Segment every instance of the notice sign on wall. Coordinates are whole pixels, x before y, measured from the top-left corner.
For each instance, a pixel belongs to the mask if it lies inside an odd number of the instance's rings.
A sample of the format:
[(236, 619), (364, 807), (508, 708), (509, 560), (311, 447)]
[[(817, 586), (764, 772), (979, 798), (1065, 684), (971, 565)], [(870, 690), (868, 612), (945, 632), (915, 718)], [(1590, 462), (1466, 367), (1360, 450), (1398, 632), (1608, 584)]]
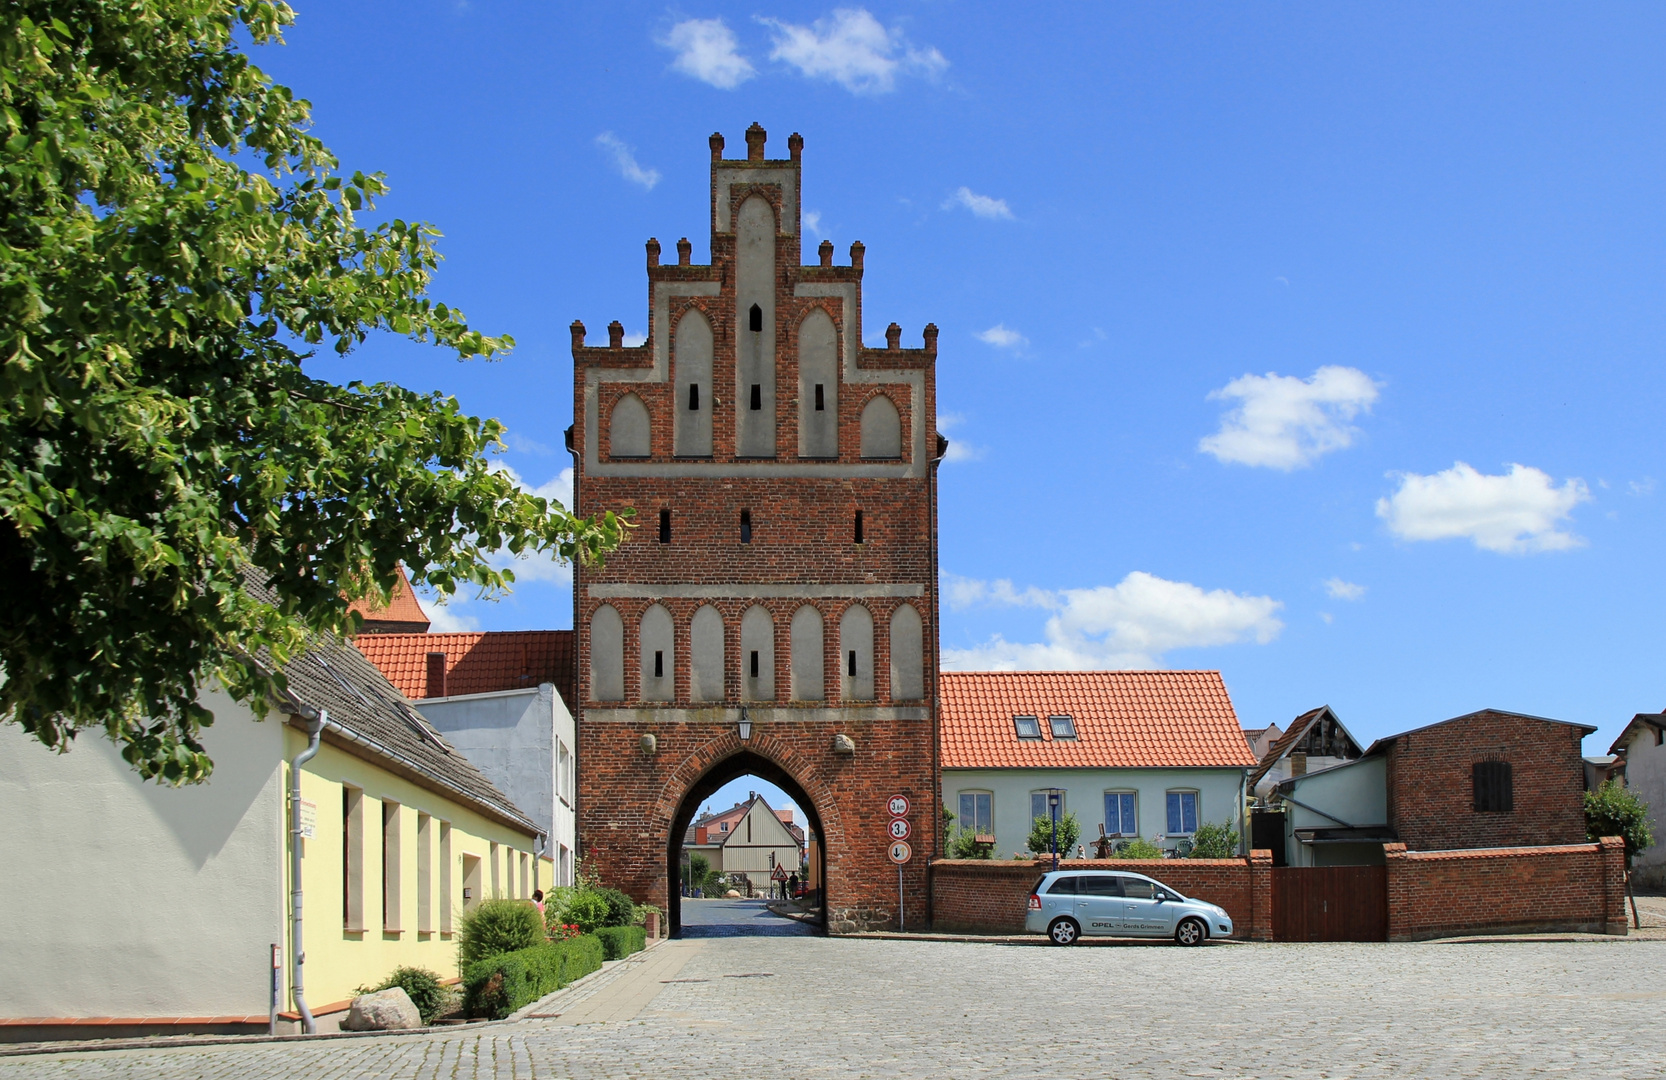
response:
[(317, 808), (315, 803), (305, 800), (300, 800), (300, 828), (301, 836), (306, 839), (315, 838), (316, 826)]

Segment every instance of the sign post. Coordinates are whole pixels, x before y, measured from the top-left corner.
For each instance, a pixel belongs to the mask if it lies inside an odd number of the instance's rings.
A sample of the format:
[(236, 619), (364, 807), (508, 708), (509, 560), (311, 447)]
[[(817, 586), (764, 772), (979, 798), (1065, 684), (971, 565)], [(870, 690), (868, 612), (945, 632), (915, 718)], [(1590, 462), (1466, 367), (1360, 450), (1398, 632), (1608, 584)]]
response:
[(888, 855), (898, 868), (899, 930), (906, 930), (905, 899), (903, 866), (911, 859), (912, 851), (907, 839), (911, 832), (911, 826), (906, 819), (912, 806), (908, 796), (899, 793), (892, 796), (887, 800), (886, 808), (891, 817), (888, 827), (890, 843)]
[(270, 969), (269, 1035), (277, 1036), (277, 1024), (280, 1001), (283, 966), (283, 947), (279, 944), (272, 944), (270, 948), (271, 960)]

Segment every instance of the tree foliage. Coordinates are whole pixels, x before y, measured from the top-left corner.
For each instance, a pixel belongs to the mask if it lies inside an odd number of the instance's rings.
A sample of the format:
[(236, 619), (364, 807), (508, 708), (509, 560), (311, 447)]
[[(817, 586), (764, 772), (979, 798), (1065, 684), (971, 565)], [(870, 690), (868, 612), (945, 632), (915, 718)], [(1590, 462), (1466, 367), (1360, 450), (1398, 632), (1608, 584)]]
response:
[[(619, 542), (623, 522), (582, 519), (521, 489), (486, 456), (501, 448), (502, 425), (463, 414), (454, 399), (385, 383), (334, 385), (302, 370), (314, 346), (346, 354), (372, 331), (390, 331), (470, 357), (501, 357), (513, 341), (472, 330), (462, 313), (427, 296), (438, 232), (422, 222), (358, 220), (388, 188), (381, 174), (340, 174), (336, 159), (309, 131), (309, 105), (263, 74), (236, 43), (276, 44), (293, 13), (273, 0), (12, 0), (0, 10), (0, 572), (8, 593), (0, 612), (0, 716), (58, 748), (84, 728), (102, 728), (142, 775), (173, 783), (201, 780), (212, 767), (198, 736), (213, 717), (198, 703), (201, 688), (217, 683), (259, 711), (283, 688), (279, 667), (315, 632), (352, 632), (351, 599), (386, 596), (403, 562), (416, 581), (448, 594), (466, 584), (494, 594), (514, 580), (486, 560), (495, 551), (594, 560)], [(274, 599), (250, 595), (246, 580), (269, 581)]]
[(1193, 847), (1189, 857), (1199, 859), (1225, 859), (1238, 855), (1239, 833), (1235, 824), (1229, 820), (1217, 824), (1201, 823), (1192, 836)]
[(1594, 841), (1609, 836), (1618, 836), (1624, 840), (1628, 867), (1636, 854), (1652, 846), (1654, 842), (1647, 804), (1630, 789), (1608, 779), (1596, 789), (1585, 792), (1584, 801), (1588, 837)]
[[(1048, 854), (1055, 850), (1052, 845), (1054, 834), (1052, 817), (1038, 816), (1033, 819), (1031, 831), (1027, 840), (1028, 851), (1038, 854)], [(1080, 834), (1080, 825), (1073, 811), (1060, 814), (1057, 824), (1056, 850), (1061, 857), (1069, 857)]]

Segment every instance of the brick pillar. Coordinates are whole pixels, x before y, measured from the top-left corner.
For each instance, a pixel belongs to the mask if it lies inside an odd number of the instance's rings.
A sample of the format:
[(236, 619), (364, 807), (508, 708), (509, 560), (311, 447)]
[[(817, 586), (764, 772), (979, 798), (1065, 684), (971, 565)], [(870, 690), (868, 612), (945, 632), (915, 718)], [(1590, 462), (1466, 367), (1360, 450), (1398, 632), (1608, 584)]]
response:
[(1602, 919), (1606, 934), (1625, 937), (1628, 933), (1625, 888), (1626, 864), (1623, 838), (1610, 836), (1602, 838), (1598, 844), (1602, 862), (1603, 906)]
[(1406, 845), (1402, 843), (1388, 843), (1383, 845), (1387, 871), (1386, 878), (1388, 917), (1387, 941), (1412, 941), (1414, 937), (1411, 921), (1412, 906), (1410, 894), (1413, 886), (1409, 876), (1410, 868)]
[(1246, 860), (1249, 879), (1250, 907), (1251, 911), (1250, 924), (1245, 930), (1248, 939), (1258, 941), (1273, 941), (1272, 900), (1272, 875), (1273, 857), (1270, 849), (1254, 849)]

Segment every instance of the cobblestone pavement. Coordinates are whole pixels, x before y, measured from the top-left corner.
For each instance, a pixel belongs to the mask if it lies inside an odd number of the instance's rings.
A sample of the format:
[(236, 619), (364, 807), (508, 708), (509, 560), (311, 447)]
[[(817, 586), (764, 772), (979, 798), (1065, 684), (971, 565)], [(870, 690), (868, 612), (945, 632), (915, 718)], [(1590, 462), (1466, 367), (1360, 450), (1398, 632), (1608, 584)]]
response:
[(685, 938), (737, 937), (746, 936), (803, 936), (818, 933), (814, 927), (776, 914), (767, 909), (765, 900), (697, 899), (684, 899), (681, 903), (682, 931)]
[(672, 941), (606, 973), (601, 988), (543, 1004), (536, 1019), (427, 1034), (0, 1059), (0, 1080), (81, 1080), (357, 1078), (773, 1077), (1207, 1077), (1234, 1078), (1448, 1077), (1658, 1077), (1666, 1067), (1657, 1021), (1666, 1002), (1666, 943), (1637, 940), (1475, 943), (1262, 945), (1220, 944), (1192, 951), (1160, 943), (1067, 949), (917, 941), (768, 937)]

